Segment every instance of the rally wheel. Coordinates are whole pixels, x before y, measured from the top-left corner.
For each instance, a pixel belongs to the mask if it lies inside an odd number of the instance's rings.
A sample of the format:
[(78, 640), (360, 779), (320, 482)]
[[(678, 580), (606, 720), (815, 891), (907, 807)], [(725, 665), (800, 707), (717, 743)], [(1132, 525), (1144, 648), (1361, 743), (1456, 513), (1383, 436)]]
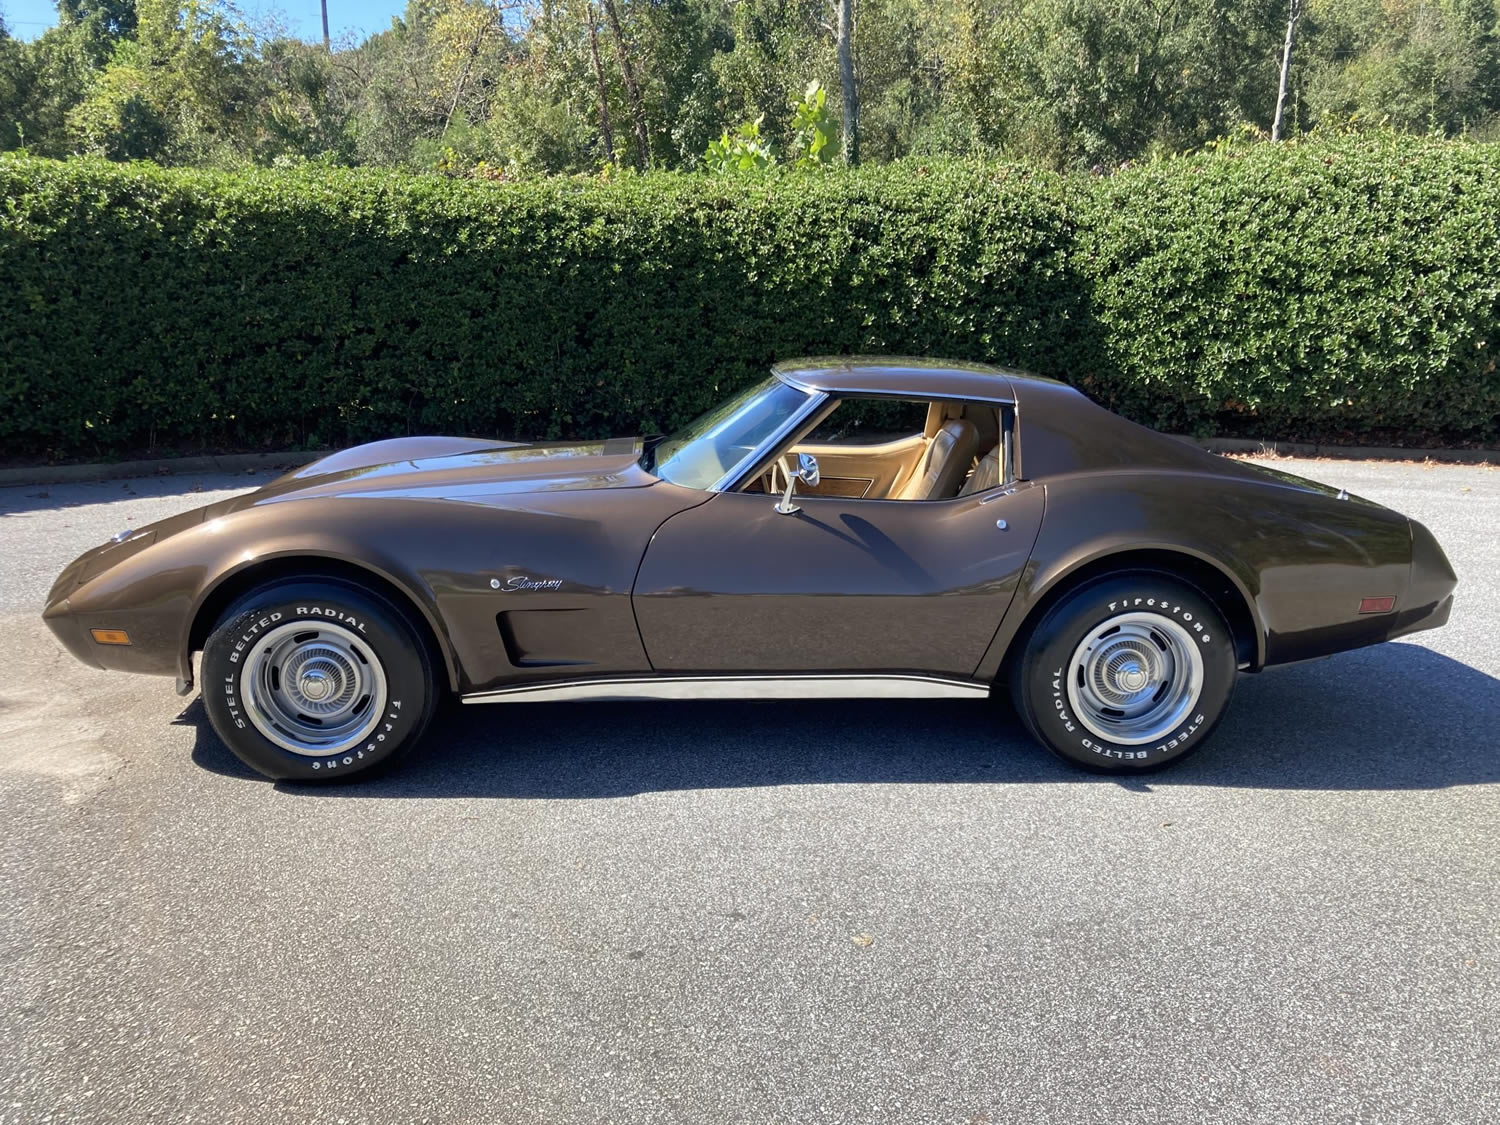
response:
[(356, 584), (322, 580), (273, 583), (242, 597), (222, 616), (204, 646), (201, 670), (202, 695), (211, 724), (230, 750), (250, 768), (277, 780), (332, 781), (368, 776), (393, 764), (419, 740), (437, 705), (439, 693), (434, 662), (418, 626), (388, 600)]
[(1018, 712), (1030, 732), (1054, 754), (1081, 768), (1110, 773), (1146, 772), (1175, 763), (1202, 746), (1227, 709), (1237, 674), (1235, 643), (1224, 618), (1211, 601), (1192, 586), (1167, 574), (1140, 572), (1094, 580), (1064, 595), (1029, 632), (1019, 657), (1011, 663), (1011, 693)]

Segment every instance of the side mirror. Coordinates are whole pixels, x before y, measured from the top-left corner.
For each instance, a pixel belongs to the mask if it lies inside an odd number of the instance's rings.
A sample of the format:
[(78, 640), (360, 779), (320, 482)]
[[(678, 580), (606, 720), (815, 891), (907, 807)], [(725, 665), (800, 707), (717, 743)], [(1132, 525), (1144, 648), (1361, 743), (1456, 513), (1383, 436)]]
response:
[(797, 476), (809, 487), (816, 487), (820, 482), (820, 474), (819, 467), (816, 457), (806, 453), (800, 453), (798, 457), (798, 463)]
[(782, 498), (775, 506), (775, 510), (783, 514), (794, 514), (802, 509), (791, 502), (795, 483), (800, 479), (809, 487), (816, 487), (821, 479), (817, 459), (809, 454), (803, 453), (798, 455), (798, 462), (796, 470), (787, 474), (786, 490)]

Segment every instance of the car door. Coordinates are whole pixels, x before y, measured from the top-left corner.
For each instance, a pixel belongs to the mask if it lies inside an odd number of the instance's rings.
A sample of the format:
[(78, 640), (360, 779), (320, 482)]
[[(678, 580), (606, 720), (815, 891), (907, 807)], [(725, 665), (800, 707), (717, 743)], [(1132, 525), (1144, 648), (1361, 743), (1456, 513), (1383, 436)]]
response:
[(648, 658), (655, 670), (674, 673), (797, 672), (907, 672), (964, 677), (973, 674), (1008, 607), (1041, 527), (1045, 489), (1024, 481), (1006, 488), (942, 501), (867, 500), (806, 495), (796, 497), (800, 511), (783, 515), (765, 493), (723, 493), (664, 522), (648, 545), (634, 588), (633, 604)]

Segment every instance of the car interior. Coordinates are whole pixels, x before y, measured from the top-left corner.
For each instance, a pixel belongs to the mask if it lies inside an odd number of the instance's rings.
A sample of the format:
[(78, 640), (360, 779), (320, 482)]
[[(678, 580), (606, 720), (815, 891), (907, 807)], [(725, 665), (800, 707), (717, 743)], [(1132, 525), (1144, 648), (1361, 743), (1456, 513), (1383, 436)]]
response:
[(792, 446), (747, 486), (747, 490), (780, 494), (785, 489), (787, 473), (802, 453), (817, 458), (820, 479), (815, 486), (797, 485), (798, 495), (891, 500), (943, 500), (995, 488), (1006, 479), (1010, 445), (1010, 408), (988, 403), (945, 401), (919, 402), (844, 400), (804, 438)]

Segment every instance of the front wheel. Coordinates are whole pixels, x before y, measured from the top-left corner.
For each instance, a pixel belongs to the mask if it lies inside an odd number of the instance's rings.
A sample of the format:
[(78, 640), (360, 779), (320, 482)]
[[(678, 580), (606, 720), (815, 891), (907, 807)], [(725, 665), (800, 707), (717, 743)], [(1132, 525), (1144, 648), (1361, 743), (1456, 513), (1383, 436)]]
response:
[(1065, 595), (1038, 623), (1011, 669), (1011, 692), (1019, 714), (1032, 734), (1057, 756), (1086, 769), (1112, 773), (1145, 772), (1176, 762), (1202, 745), (1227, 709), (1238, 671), (1234, 640), (1221, 614), (1209, 599), (1187, 584), (1165, 575), (1146, 572), (1094, 580)]
[(277, 780), (321, 781), (351, 778), (389, 766), (419, 739), (435, 709), (438, 692), (432, 657), (411, 623), (383, 598), (358, 586), (326, 581), (293, 581), (266, 586), (249, 594), (225, 613), (205, 644), (201, 671), (202, 693), (209, 720), (232, 752), (252, 769)]

